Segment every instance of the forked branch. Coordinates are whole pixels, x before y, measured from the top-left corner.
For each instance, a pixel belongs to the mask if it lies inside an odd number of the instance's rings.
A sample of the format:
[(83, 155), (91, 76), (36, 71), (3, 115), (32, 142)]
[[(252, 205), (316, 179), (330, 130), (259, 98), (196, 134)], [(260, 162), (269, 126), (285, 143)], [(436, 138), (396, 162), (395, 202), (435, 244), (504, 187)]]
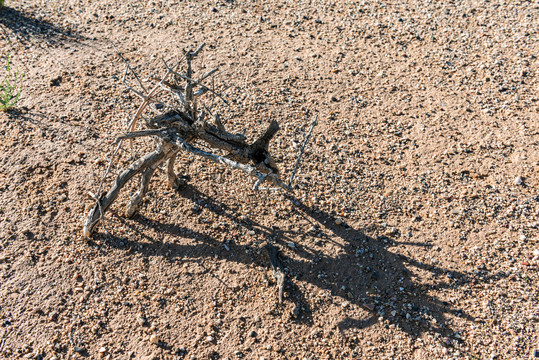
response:
[[(176, 156), (182, 151), (190, 153), (231, 168), (240, 170), (256, 179), (253, 189), (258, 189), (260, 184), (266, 181), (288, 192), (291, 188), (278, 177), (279, 170), (269, 151), (269, 144), (279, 129), (278, 123), (273, 120), (262, 135), (252, 143), (248, 143), (244, 135), (227, 132), (219, 114), (210, 114), (210, 109), (203, 104), (203, 110), (199, 111), (197, 98), (208, 92), (226, 102), (222, 95), (202, 83), (205, 79), (212, 78), (217, 73), (217, 69), (211, 70), (198, 79), (194, 81), (192, 62), (202, 49), (203, 44), (194, 51), (186, 51), (185, 58), (187, 65), (185, 74), (180, 74), (175, 70), (177, 66), (170, 67), (166, 66), (166, 73), (153, 88), (148, 91), (141, 85), (143, 92), (135, 91), (142, 98), (142, 102), (133, 116), (126, 133), (117, 139), (118, 148), (123, 140), (128, 139), (131, 143), (135, 138), (152, 137), (156, 143), (156, 149), (135, 161), (119, 175), (106, 195), (96, 195), (96, 203), (89, 213), (84, 224), (84, 235), (90, 237), (99, 221), (104, 219), (104, 215), (117, 198), (123, 187), (137, 174), (141, 177), (139, 188), (127, 206), (126, 215), (131, 216), (135, 213), (149, 187), (151, 178), (157, 168), (168, 161), (167, 176), (170, 186), (177, 188), (186, 182), (174, 172), (174, 163)], [(166, 103), (161, 97), (167, 93), (173, 93), (180, 99), (179, 106), (162, 114), (146, 119), (147, 129), (135, 131), (136, 125), (151, 103)], [(194, 145), (196, 141), (205, 143), (206, 147), (224, 152), (226, 156), (200, 149)], [(215, 126), (205, 121), (206, 114), (212, 115), (215, 121)], [(133, 70), (126, 61), (128, 70)], [(172, 75), (173, 81), (168, 80)]]

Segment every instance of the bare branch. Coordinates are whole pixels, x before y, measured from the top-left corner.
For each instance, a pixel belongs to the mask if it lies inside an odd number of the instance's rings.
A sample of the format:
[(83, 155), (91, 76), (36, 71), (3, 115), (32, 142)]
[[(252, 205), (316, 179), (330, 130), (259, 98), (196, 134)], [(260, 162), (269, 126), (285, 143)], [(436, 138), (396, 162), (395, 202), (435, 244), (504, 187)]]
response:
[(123, 56), (114, 43), (114, 42), (110, 41), (113, 46), (118, 56), (125, 62), (128, 69), (132, 72), (142, 89), (143, 89), (144, 93), (147, 93), (147, 91), (143, 84), (138, 75), (131, 67), (129, 63)]
[(262, 183), (265, 179), (269, 181), (275, 185), (280, 187), (287, 191), (290, 191), (290, 188), (285, 184), (274, 174), (265, 174), (260, 172), (255, 168), (251, 166), (246, 164), (242, 164), (230, 159), (201, 150), (187, 143), (182, 139), (172, 134), (172, 139), (177, 146), (186, 151), (205, 158), (217, 163), (220, 163), (240, 170), (251, 176), (258, 178)]
[(194, 52), (190, 54), (190, 57), (193, 58), (198, 55), (198, 53), (202, 50), (205, 45), (205, 43), (202, 43)]
[[(158, 84), (149, 92), (147, 97), (139, 107), (132, 120), (128, 125), (128, 131), (133, 132), (137, 122), (140, 117), (145, 109), (147, 107), (152, 96), (157, 96), (160, 92), (165, 91), (161, 89), (162, 82), (167, 80), (166, 79), (174, 70), (169, 69), (159, 84)], [(130, 146), (132, 147), (132, 142), (130, 142)]]
[(98, 220), (100, 219), (117, 197), (122, 187), (134, 176), (160, 161), (166, 154), (160, 147), (153, 152), (148, 154), (132, 163), (132, 165), (119, 175), (110, 191), (102, 198), (99, 198), (98, 204), (95, 205), (90, 211), (84, 225), (83, 233), (86, 237), (90, 236)]
[(129, 133), (120, 136), (116, 139), (116, 143), (118, 143), (122, 140), (127, 139), (131, 139), (140, 137), (151, 136), (161, 135), (163, 132), (167, 130), (167, 128), (160, 128), (162, 129), (157, 129), (145, 130)]
[(175, 74), (178, 76), (182, 78), (190, 83), (194, 83), (197, 85), (201, 86), (205, 91), (209, 91), (213, 94), (221, 99), (225, 104), (229, 106), (229, 104), (227, 100), (219, 93), (215, 92), (214, 91), (198, 81), (191, 78), (185, 75), (179, 74)]
[(284, 284), (286, 276), (286, 274), (279, 260), (278, 255), (278, 250), (272, 244), (268, 243), (265, 247), (268, 253), (269, 258), (272, 269), (273, 275), (276, 281), (278, 290), (278, 297), (279, 303), (282, 303), (283, 299)]
[(201, 82), (210, 76), (211, 76), (218, 71), (218, 68), (215, 68), (204, 75), (199, 79), (196, 81), (200, 83)]
[(317, 113), (308, 133), (307, 134), (303, 144), (300, 150), (300, 152), (296, 161), (288, 186), (291, 187), (297, 170), (298, 170), (299, 164), (311, 134), (314, 128), (317, 123), (318, 114)]

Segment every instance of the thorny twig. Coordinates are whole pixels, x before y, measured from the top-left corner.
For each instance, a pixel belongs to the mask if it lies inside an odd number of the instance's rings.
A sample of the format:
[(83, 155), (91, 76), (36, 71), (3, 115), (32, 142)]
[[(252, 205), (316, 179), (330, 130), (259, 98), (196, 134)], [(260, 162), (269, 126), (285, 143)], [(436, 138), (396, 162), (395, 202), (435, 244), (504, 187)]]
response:
[[(289, 182), (287, 186), (287, 187), (290, 192), (292, 188), (292, 184), (299, 166), (301, 159), (312, 132), (317, 123), (318, 114), (317, 114), (307, 134), (303, 144), (301, 148), (295, 163)], [(258, 188), (259, 183), (257, 181), (257, 184), (255, 184), (255, 190), (259, 189), (262, 190), (279, 190), (282, 189), (278, 187), (268, 188)]]
[(101, 179), (99, 183), (98, 189), (96, 194), (89, 192), (87, 193), (93, 198), (94, 198), (99, 209), (100, 220), (104, 231), (107, 236), (109, 233), (106, 227), (105, 217), (104, 216), (104, 212), (101, 205), (101, 192), (104, 182), (106, 178), (109, 174), (112, 166), (113, 161), (115, 157), (121, 148), (121, 140), (117, 145), (117, 146), (110, 159), (105, 173)]
[[(99, 210), (100, 220), (103, 227), (104, 232), (108, 235), (109, 233), (106, 227), (106, 223), (103, 210), (101, 204), (101, 193), (104, 182), (107, 177), (110, 173), (114, 159), (121, 148), (123, 142), (119, 141), (114, 152), (109, 160), (107, 168), (104, 174), (99, 183), (98, 189), (95, 195), (89, 191), (88, 193), (91, 197), (95, 199), (97, 205)], [(145, 93), (147, 93), (147, 91), (143, 84), (138, 75), (132, 68), (127, 60), (123, 56), (114, 43), (115, 42), (111, 42), (118, 56), (123, 60), (126, 65), (126, 70), (123, 77), (122, 81), (127, 87), (138, 95), (145, 99), (146, 99), (145, 95), (139, 92), (131, 87), (127, 85), (126, 80), (127, 70), (131, 71), (137, 80), (139, 84)]]
[(294, 178), (297, 170), (299, 166), (300, 161), (310, 137), (313, 130), (317, 123), (318, 114), (317, 113), (314, 120), (308, 133), (307, 134), (303, 144), (300, 150), (300, 152), (296, 161), (288, 186), (291, 187)]
[[(170, 71), (176, 76), (189, 82), (192, 82), (201, 87), (200, 93), (192, 95), (198, 96), (202, 95), (206, 92), (211, 92), (215, 96), (219, 97), (226, 105), (230, 106), (227, 100), (223, 96), (222, 94), (215, 92), (213, 88), (211, 89), (205, 85), (200, 82), (213, 74), (218, 71), (218, 69), (214, 69), (209, 72), (200, 79), (199, 80), (195, 80), (187, 76), (180, 74), (173, 70), (174, 69), (169, 67), (165, 65), (169, 71)], [(172, 86), (165, 84), (168, 88), (175, 93), (178, 92), (173, 90)], [(177, 89), (180, 90), (186, 90), (184, 89)]]
[[(124, 61), (126, 65), (126, 69), (128, 69), (132, 72), (142, 89), (143, 89), (144, 93), (147, 93), (147, 91), (143, 84), (138, 75), (131, 67), (129, 63), (123, 56), (114, 43), (114, 42), (110, 41), (113, 46), (118, 56)], [(124, 81), (125, 79), (125, 73), (124, 75)]]

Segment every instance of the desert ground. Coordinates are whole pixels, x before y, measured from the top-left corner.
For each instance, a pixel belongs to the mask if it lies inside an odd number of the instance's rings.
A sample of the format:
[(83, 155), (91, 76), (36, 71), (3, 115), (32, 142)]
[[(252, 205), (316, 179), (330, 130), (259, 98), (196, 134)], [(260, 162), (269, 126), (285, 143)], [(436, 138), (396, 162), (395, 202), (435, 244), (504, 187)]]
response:
[[(4, 66), (6, 54), (24, 76), (23, 92), (15, 108), (0, 115), (0, 359), (539, 359), (539, 4), (534, 1), (343, 1), (159, 1), (7, 0), (0, 14), (0, 55)], [(126, 66), (119, 51), (147, 88), (166, 71), (163, 60), (171, 64), (202, 43), (206, 44), (193, 66), (199, 75), (218, 66), (214, 84), (231, 106), (221, 105), (223, 126), (254, 141), (273, 119), (281, 128), (269, 146), (287, 183), (315, 116), (319, 118), (304, 152), (290, 192), (253, 189), (254, 178), (188, 153), (180, 154), (175, 170), (189, 178), (187, 185), (176, 191), (167, 186), (165, 169), (159, 169), (137, 214), (127, 219), (124, 209), (138, 182), (129, 183), (90, 239), (82, 236), (82, 227), (116, 144), (142, 100), (122, 83)], [(123, 168), (152, 149), (151, 139), (143, 138), (121, 148), (102, 186), (107, 191)], [(265, 245), (275, 246), (287, 275), (281, 304)], [(131, 87), (143, 91), (130, 71), (126, 80)]]

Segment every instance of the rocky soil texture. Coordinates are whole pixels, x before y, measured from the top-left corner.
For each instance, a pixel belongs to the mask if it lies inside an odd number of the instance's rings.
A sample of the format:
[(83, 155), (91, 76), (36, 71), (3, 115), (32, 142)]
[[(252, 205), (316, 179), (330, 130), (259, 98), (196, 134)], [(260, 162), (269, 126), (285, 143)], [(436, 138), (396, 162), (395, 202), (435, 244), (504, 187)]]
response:
[[(0, 113), (0, 359), (61, 359), (524, 359), (539, 357), (539, 92), (539, 5), (533, 1), (204, 1), (8, 0), (0, 14), (0, 56), (6, 56), (25, 74), (23, 94), (15, 111)], [(140, 101), (121, 82), (125, 66), (114, 50), (113, 42), (149, 88), (152, 76), (163, 76), (163, 61), (177, 61), (185, 48), (205, 43), (198, 75), (219, 66), (216, 86), (231, 102), (222, 121), (227, 128), (255, 140), (274, 118), (282, 127), (270, 146), (287, 181), (312, 119), (319, 116), (290, 195), (277, 191), (254, 191), (252, 178), (185, 153), (175, 165), (191, 179), (178, 193), (168, 188), (165, 169), (158, 170), (145, 201), (131, 220), (123, 212), (136, 183), (124, 192), (107, 216), (107, 236), (101, 226), (90, 241), (82, 237), (82, 223), (94, 201), (87, 193), (96, 191), (115, 144)], [(264, 245), (270, 241), (279, 251), (288, 276), (281, 305)], [(151, 149), (147, 141), (136, 140), (134, 148), (125, 147), (114, 164), (108, 184), (129, 163)]]

